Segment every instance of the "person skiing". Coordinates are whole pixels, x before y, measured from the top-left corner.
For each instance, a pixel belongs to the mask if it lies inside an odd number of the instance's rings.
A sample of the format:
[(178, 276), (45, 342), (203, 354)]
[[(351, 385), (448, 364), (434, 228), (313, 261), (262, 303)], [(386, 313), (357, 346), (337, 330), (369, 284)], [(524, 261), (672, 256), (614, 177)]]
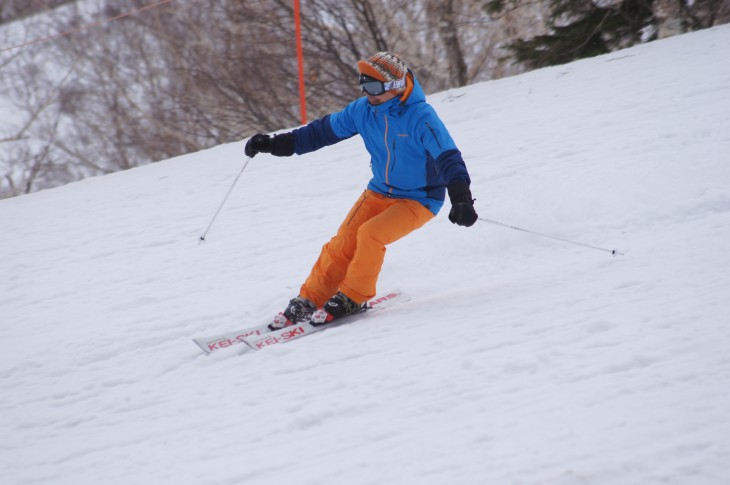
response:
[(451, 136), (434, 110), (426, 101), (425, 94), (412, 72), (398, 55), (388, 52), (379, 52), (368, 59), (357, 62), (360, 89), (363, 96), (350, 103), (341, 111), (329, 114), (291, 132), (276, 135), (256, 134), (245, 144), (245, 154), (252, 158), (258, 153), (269, 153), (276, 156), (302, 155), (360, 134), (371, 157), (372, 178), (340, 226), (335, 236), (325, 245), (299, 293), (269, 325), (273, 331), (311, 318), (319, 308), (323, 310), (312, 324), (322, 324), (361, 311), (368, 300), (376, 295), (376, 284), (384, 259), (387, 246), (419, 228), (437, 215), (448, 192), (451, 204), (449, 221), (461, 226), (471, 227), (478, 219), (470, 189), (471, 181), (464, 161)]

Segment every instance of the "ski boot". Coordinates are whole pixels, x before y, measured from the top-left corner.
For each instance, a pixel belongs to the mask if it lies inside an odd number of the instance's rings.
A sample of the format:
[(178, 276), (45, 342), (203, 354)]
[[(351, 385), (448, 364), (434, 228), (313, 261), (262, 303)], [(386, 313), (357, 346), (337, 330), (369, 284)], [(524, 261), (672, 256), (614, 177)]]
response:
[(322, 309), (318, 310), (311, 316), (310, 323), (314, 326), (324, 325), (343, 317), (361, 312), (365, 309), (365, 303), (358, 304), (342, 293), (340, 291), (325, 303)]
[(270, 330), (275, 331), (290, 326), (294, 325), (299, 322), (309, 320), (315, 311), (316, 310), (315, 306), (312, 302), (305, 298), (298, 296), (290, 301), (286, 309), (277, 315), (268, 326)]

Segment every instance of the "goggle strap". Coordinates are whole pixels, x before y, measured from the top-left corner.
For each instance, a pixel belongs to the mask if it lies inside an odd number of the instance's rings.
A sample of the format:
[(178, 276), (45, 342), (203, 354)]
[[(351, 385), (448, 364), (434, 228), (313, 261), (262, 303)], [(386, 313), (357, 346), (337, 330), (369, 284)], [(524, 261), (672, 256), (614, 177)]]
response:
[(406, 85), (406, 77), (404, 74), (404, 77), (400, 79), (384, 83), (383, 84), (384, 90), (387, 91), (395, 89), (400, 89), (405, 87)]

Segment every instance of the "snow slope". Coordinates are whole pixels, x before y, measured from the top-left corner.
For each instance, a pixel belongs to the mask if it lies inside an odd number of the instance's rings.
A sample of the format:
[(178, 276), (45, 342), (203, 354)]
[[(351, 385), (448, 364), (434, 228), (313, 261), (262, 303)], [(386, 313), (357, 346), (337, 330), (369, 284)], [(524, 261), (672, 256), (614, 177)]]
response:
[(0, 202), (0, 342), (0, 482), (4, 484), (379, 484), (722, 485), (730, 483), (730, 250), (730, 27), (726, 26), (656, 42), (605, 56), (429, 96), (468, 160), (480, 216), (626, 253), (620, 257), (482, 223), (468, 229), (451, 225), (444, 214), (389, 249), (379, 289), (403, 288), (414, 300), (352, 324), (253, 354), (230, 349), (205, 357), (190, 338), (230, 330), (272, 316), (295, 294), (318, 253), (367, 182), (370, 168), (358, 138), (305, 156), (282, 159), (262, 155), (253, 159), (203, 245), (197, 241), (243, 163), (243, 143), (230, 144), (169, 161)]

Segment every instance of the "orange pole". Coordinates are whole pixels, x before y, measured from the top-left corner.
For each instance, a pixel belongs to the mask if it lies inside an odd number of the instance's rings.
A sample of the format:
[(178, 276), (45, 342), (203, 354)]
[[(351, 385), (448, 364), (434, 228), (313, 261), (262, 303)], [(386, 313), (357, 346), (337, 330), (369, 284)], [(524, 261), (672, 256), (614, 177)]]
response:
[(300, 4), (299, 0), (294, 0), (295, 31), (296, 37), (296, 45), (298, 64), (299, 87), (301, 122), (303, 125), (307, 123), (306, 110), (306, 99), (304, 74), (303, 55), (301, 31), (300, 8)]

